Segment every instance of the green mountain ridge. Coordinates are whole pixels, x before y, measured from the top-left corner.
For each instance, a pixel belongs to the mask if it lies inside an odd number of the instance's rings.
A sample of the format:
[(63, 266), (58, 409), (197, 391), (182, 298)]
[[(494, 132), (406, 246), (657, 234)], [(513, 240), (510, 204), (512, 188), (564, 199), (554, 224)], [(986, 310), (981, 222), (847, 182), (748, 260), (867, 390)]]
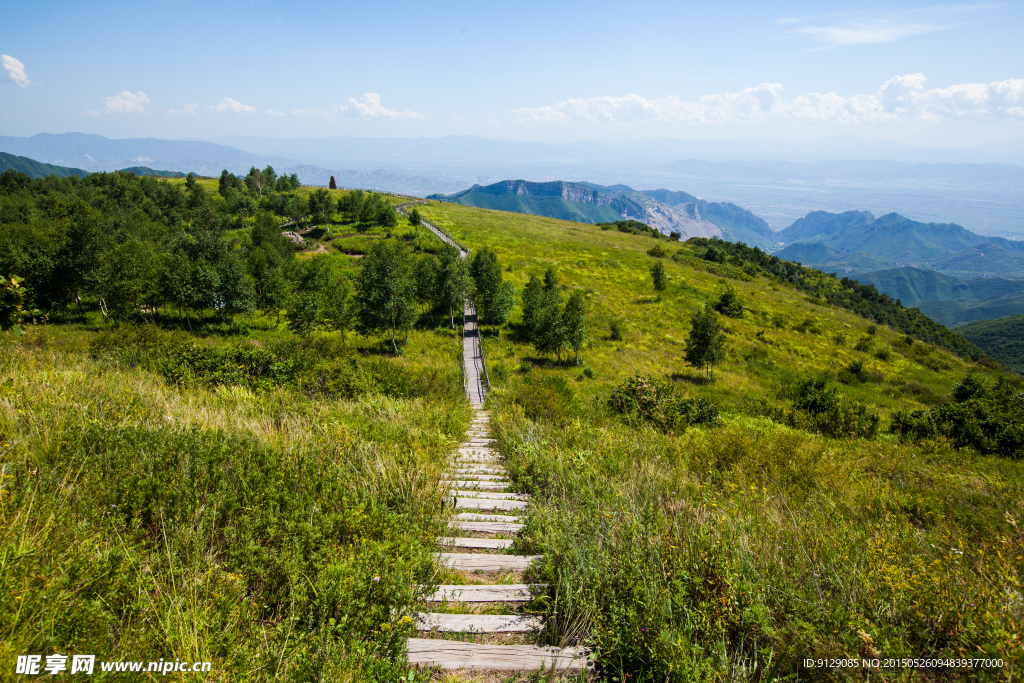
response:
[(1024, 313), (1000, 318), (969, 323), (958, 328), (958, 332), (984, 350), (1007, 367), (1024, 375)]
[(763, 219), (735, 204), (705, 201), (689, 194), (665, 189), (639, 191), (625, 185), (603, 186), (591, 183), (579, 183), (563, 181), (535, 182), (520, 180), (507, 180), (485, 186), (478, 185), (451, 195), (431, 195), (431, 198), (475, 207), (529, 214), (588, 223), (610, 222), (627, 219), (640, 220), (664, 233), (679, 232), (683, 238), (719, 236), (730, 241), (739, 241), (770, 250), (776, 246), (775, 234)]
[[(36, 161), (32, 159), (3, 152), (0, 152), (0, 171), (13, 170), (25, 174), (34, 179), (55, 176), (63, 178), (73, 176), (84, 177), (93, 172), (77, 168), (60, 166)], [(119, 171), (133, 173), (139, 176), (151, 176), (167, 178), (182, 178), (188, 174), (179, 171), (157, 170), (143, 166), (127, 167)]]

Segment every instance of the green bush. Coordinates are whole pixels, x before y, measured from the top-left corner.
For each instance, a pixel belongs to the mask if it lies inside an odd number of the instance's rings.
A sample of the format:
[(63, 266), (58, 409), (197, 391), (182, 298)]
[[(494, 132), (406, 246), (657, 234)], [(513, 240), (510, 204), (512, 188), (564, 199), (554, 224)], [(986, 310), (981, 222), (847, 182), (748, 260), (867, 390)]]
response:
[(791, 414), (790, 422), (795, 426), (812, 429), (830, 437), (861, 437), (872, 438), (877, 432), (879, 417), (875, 414), (869, 414), (865, 406), (858, 403), (850, 403), (840, 398), (836, 389), (830, 386), (826, 378), (807, 378), (798, 383), (793, 400), (794, 413)]
[(608, 406), (616, 413), (639, 418), (652, 424), (663, 431), (683, 431), (690, 425), (718, 426), (721, 422), (718, 408), (711, 402), (704, 399), (680, 398), (666, 381), (641, 376), (639, 373), (614, 389), (608, 400)]

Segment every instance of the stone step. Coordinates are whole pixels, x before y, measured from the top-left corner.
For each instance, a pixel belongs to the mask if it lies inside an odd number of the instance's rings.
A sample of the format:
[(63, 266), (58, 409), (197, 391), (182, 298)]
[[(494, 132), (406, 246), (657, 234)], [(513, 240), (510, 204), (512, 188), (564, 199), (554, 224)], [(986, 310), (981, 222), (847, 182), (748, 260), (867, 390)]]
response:
[(555, 670), (580, 670), (589, 667), (589, 650), (580, 647), (558, 648), (527, 645), (496, 645), (469, 643), (445, 640), (411, 638), (408, 642), (408, 660), (410, 664), (434, 665), (444, 669), (469, 669), (530, 671), (543, 668), (548, 671)]
[(444, 601), (455, 602), (476, 603), (527, 602), (531, 599), (530, 585), (524, 584), (469, 584), (465, 585), (439, 585), (434, 593), (426, 598), (426, 602), (440, 602)]
[(455, 547), (499, 550), (509, 548), (513, 544), (513, 540), (509, 539), (484, 538), (466, 537), (442, 537), (437, 539), (439, 544), (448, 547)]
[(465, 633), (511, 633), (538, 632), (542, 627), (542, 621), (539, 617), (517, 614), (505, 615), (447, 614), (441, 613), (418, 613), (415, 618), (415, 626), (418, 631), (431, 631)]
[(472, 510), (501, 510), (506, 511), (519, 510), (527, 507), (527, 502), (515, 500), (498, 499), (474, 498), (460, 496), (456, 498), (455, 509)]
[(464, 571), (489, 571), (512, 570), (522, 571), (528, 568), (536, 560), (541, 559), (541, 555), (525, 556), (479, 553), (439, 553), (434, 556), (438, 563), (452, 569)]

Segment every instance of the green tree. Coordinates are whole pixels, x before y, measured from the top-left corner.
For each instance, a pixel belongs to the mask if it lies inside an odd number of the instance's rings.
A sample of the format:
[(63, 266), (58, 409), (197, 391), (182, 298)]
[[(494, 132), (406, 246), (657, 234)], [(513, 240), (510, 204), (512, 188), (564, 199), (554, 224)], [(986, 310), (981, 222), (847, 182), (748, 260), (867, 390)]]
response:
[(281, 257), (274, 251), (265, 249), (261, 246), (256, 246), (250, 250), (248, 257), (249, 270), (252, 277), (255, 294), (255, 304), (266, 313), (273, 311), (277, 316), (277, 324), (280, 324), (280, 312), (287, 302), (288, 290), (287, 281), (284, 276)]
[(537, 329), (537, 322), (539, 314), (545, 300), (545, 290), (540, 278), (532, 274), (522, 292), (522, 305), (523, 317), (522, 324), (525, 340), (532, 340)]
[(361, 268), (357, 281), (357, 298), (358, 304), (357, 329), (363, 334), (382, 332), (388, 333), (394, 351), (398, 354), (397, 335), (401, 332), (407, 332), (416, 322), (415, 287), (408, 256), (402, 246), (391, 240), (383, 240), (376, 243), (362, 261)]
[(20, 324), (25, 316), (24, 305), (26, 289), (20, 285), (24, 279), (13, 275), (0, 279), (0, 330), (7, 330)]
[(288, 327), (295, 333), (305, 337), (323, 326), (326, 294), (328, 289), (330, 275), (328, 258), (322, 255), (318, 255), (297, 267), (294, 272), (294, 290), (289, 298), (286, 316)]
[(354, 190), (346, 193), (338, 199), (337, 205), (338, 211), (342, 216), (343, 221), (350, 223), (358, 221), (360, 217), (360, 213), (364, 202), (364, 193), (360, 190)]
[(216, 299), (218, 310), (222, 317), (226, 316), (230, 327), (234, 327), (234, 317), (239, 314), (253, 312), (256, 306), (256, 296), (252, 280), (239, 257), (232, 253), (220, 261), (217, 270), (219, 280), (216, 293)]
[(587, 339), (588, 332), (587, 303), (585, 294), (579, 290), (572, 293), (567, 301), (562, 314), (562, 322), (565, 332), (566, 344), (575, 354), (574, 364), (579, 365), (579, 353)]
[(491, 301), (489, 306), (485, 309), (485, 316), (481, 321), (495, 327), (499, 327), (507, 322), (510, 313), (515, 303), (516, 292), (514, 287), (510, 282), (502, 281), (499, 285), (497, 291)]
[(667, 286), (667, 278), (663, 262), (657, 259), (651, 267), (651, 274), (655, 290), (661, 292), (665, 290)]
[(463, 310), (465, 300), (467, 296), (467, 288), (470, 282), (466, 261), (461, 256), (459, 249), (451, 245), (446, 244), (438, 254), (438, 263), (436, 275), (435, 296), (435, 302), (440, 309), (446, 311), (450, 319), (450, 326), (454, 329), (454, 316)]
[(336, 206), (327, 189), (319, 188), (309, 194), (308, 203), (309, 211), (314, 222), (324, 222), (329, 221), (335, 210)]
[(536, 329), (532, 339), (533, 344), (538, 353), (545, 354), (554, 353), (557, 359), (561, 364), (561, 354), (567, 344), (567, 336), (564, 317), (555, 297), (547, 296), (545, 305), (538, 312), (536, 320)]
[(99, 285), (101, 301), (101, 309), (105, 319), (109, 317), (118, 321), (136, 319), (144, 314), (142, 309), (157, 288), (160, 269), (160, 260), (153, 243), (135, 237), (131, 237), (116, 244), (103, 254)]
[(345, 342), (345, 332), (351, 329), (355, 323), (357, 311), (357, 303), (353, 296), (353, 285), (347, 278), (334, 278), (334, 283), (327, 294), (323, 307), (323, 320), (330, 329), (340, 331), (343, 343)]
[(743, 316), (744, 312), (744, 308), (734, 288), (730, 286), (723, 293), (715, 304), (715, 309), (724, 316), (735, 318), (739, 318)]
[(686, 343), (685, 354), (685, 359), (688, 364), (694, 367), (706, 369), (708, 379), (712, 379), (714, 365), (725, 358), (725, 335), (720, 326), (717, 314), (711, 304), (706, 304), (703, 308), (695, 311), (691, 317), (691, 331)]
[(437, 259), (430, 255), (425, 255), (416, 260), (414, 271), (415, 291), (415, 297), (418, 303), (428, 307), (437, 300), (438, 272), (438, 264)]
[(410, 224), (414, 227), (418, 227), (422, 222), (422, 218), (417, 208), (414, 207), (410, 213), (408, 219)]
[(495, 318), (490, 309), (496, 307), (498, 293), (502, 283), (502, 272), (495, 252), (489, 248), (483, 248), (475, 253), (469, 264), (469, 273), (474, 282), (477, 300), (477, 306), (481, 322), (489, 321)]

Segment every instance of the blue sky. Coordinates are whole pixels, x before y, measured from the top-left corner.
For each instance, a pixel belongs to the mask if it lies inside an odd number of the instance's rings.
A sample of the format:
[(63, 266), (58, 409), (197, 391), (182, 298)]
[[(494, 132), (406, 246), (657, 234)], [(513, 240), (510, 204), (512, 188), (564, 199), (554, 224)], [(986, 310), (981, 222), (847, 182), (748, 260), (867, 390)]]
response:
[(889, 2), (829, 3), (828, 12), (813, 2), (435, 2), (284, 2), (227, 0), (140, 2), (0, 3), (0, 135), (79, 131), (110, 136), (212, 139), (227, 135), (259, 135), (271, 137), (477, 135), (514, 140), (783, 138), (810, 139), (840, 134), (940, 146), (995, 142), (1024, 136), (1024, 12), (1020, 3), (929, 4)]

